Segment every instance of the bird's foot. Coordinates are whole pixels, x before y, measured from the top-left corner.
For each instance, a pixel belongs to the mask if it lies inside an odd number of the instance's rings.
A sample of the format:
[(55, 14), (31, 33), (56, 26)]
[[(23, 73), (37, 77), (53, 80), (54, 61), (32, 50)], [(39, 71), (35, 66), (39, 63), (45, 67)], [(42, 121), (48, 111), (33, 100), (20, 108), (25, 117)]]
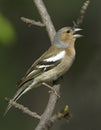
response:
[(48, 92), (51, 93), (49, 92), (54, 92), (56, 95), (57, 96), (60, 98), (60, 96), (54, 88), (48, 84), (44, 82), (41, 84), (49, 88), (50, 89), (52, 89)]

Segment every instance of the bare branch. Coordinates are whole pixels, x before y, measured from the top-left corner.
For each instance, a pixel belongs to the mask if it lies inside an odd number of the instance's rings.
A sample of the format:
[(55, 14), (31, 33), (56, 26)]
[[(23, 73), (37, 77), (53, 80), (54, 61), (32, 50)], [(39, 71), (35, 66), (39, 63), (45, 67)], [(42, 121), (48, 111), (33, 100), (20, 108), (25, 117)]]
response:
[(32, 20), (24, 17), (21, 17), (21, 20), (26, 23), (32, 25), (41, 26), (39, 27), (44, 27), (45, 25), (39, 21)]
[(77, 19), (75, 23), (78, 27), (79, 26), (82, 24), (84, 17), (85, 14), (88, 7), (90, 3), (90, 0), (86, 0), (81, 8), (79, 17)]
[[(58, 99), (58, 97), (55, 93), (54, 95), (54, 92), (52, 92), (49, 99), (48, 104), (45, 111), (44, 112), (41, 117), (40, 121), (38, 125), (35, 129), (36, 130), (43, 130), (48, 129), (46, 127), (48, 123), (52, 116), (53, 112), (55, 108), (56, 103)], [(60, 85), (58, 84), (59, 85), (54, 85), (54, 88), (57, 93), (59, 93), (60, 89)]]
[[(55, 114), (49, 119), (51, 120), (47, 120), (46, 118), (47, 122), (45, 122), (45, 128), (47, 129), (51, 128), (54, 124), (55, 123), (59, 120), (63, 119), (63, 118), (67, 120), (68, 121), (71, 117), (71, 113), (69, 112), (69, 108), (67, 104), (62, 110)], [(24, 113), (31, 117), (41, 120), (41, 116), (40, 116), (35, 112), (33, 112), (26, 107), (21, 104), (20, 104), (16, 102), (11, 99), (5, 98), (5, 100), (11, 104), (11, 105), (20, 110)], [(51, 104), (48, 104), (51, 109), (50, 105), (54, 105), (52, 104), (54, 102), (49, 103)]]
[(42, 117), (40, 116), (35, 112), (30, 111), (27, 107), (25, 107), (22, 105), (16, 102), (11, 99), (5, 98), (5, 100), (11, 104), (11, 105), (20, 110), (24, 113), (28, 115), (37, 119), (40, 119)]
[(38, 10), (44, 24), (45, 24), (47, 32), (48, 32), (49, 37), (51, 41), (51, 45), (54, 39), (54, 35), (55, 37), (56, 32), (51, 19), (44, 4), (42, 0), (33, 0), (33, 1), (35, 4)]

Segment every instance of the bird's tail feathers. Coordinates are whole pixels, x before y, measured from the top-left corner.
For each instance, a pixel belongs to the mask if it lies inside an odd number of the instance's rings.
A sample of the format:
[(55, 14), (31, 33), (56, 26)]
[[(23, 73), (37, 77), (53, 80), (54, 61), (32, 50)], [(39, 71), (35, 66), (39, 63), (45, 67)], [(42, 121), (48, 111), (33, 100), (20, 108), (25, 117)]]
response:
[[(17, 92), (12, 99), (12, 101), (16, 102), (20, 97), (32, 88), (29, 84), (29, 86), (25, 85), (23, 85)], [(10, 101), (4, 114), (5, 116), (9, 110), (12, 106), (10, 103)]]

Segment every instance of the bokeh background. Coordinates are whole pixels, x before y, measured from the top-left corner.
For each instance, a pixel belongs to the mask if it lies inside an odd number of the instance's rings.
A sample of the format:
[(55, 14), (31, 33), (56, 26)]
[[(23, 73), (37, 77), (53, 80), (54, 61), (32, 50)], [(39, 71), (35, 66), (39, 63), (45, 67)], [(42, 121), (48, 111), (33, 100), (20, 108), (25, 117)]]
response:
[[(40, 17), (34, 4), (32, 0), (0, 0), (0, 130), (33, 130), (39, 121), (30, 117), (24, 114), (20, 111), (14, 108), (11, 109), (5, 117), (3, 117), (3, 114), (7, 105), (6, 101), (3, 99), (6, 97), (12, 97), (17, 90), (16, 83), (22, 77), (33, 62), (36, 59), (50, 46), (50, 42), (47, 34), (45, 28), (43, 28), (32, 26), (28, 26), (20, 20), (21, 15), (22, 16), (40, 21)], [(61, 87), (61, 98), (58, 103), (57, 110), (59, 110), (67, 104), (69, 105), (72, 116), (71, 120), (68, 122), (64, 120), (60, 121), (54, 125), (53, 130), (60, 130), (64, 129), (73, 130), (101, 130), (101, 35), (101, 0), (91, 0), (91, 3), (88, 9), (82, 26), (83, 30), (81, 33), (85, 36), (84, 37), (76, 41), (76, 51), (77, 53), (75, 61), (73, 65), (63, 79)], [(78, 17), (80, 9), (83, 4), (84, 0), (44, 0), (45, 3), (53, 21), (54, 25), (57, 30), (64, 26), (72, 26), (72, 22)], [(31, 110), (41, 114), (45, 107), (47, 103), (49, 95), (48, 93), (48, 89), (44, 87), (40, 87), (29, 92), (18, 101), (31, 109)]]

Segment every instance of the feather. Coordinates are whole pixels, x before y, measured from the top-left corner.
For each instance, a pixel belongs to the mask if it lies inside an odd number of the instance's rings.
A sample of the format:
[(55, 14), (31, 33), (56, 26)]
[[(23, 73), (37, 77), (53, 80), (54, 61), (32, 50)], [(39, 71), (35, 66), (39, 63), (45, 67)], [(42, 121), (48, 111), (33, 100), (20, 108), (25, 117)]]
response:
[[(57, 66), (58, 66), (65, 54), (65, 51), (62, 50), (58, 48), (58, 52), (57, 49), (57, 47), (56, 49), (53, 45), (52, 47), (49, 47), (51, 48), (47, 51), (36, 61), (34, 63), (29, 69), (26, 74), (20, 81), (21, 82), (18, 82), (17, 86), (20, 87), (19, 89), (12, 99), (13, 101), (17, 101), (21, 96), (31, 89), (36, 86), (39, 86), (40, 84), (40, 83), (36, 81), (35, 83), (35, 78), (36, 78), (40, 75), (47, 71), (52, 69)], [(5, 112), (5, 115), (11, 107), (13, 105), (9, 104)], [(54, 50), (54, 51), (51, 50), (55, 49)]]
[[(37, 83), (35, 82), (31, 79), (32, 80), (27, 81), (27, 83), (23, 85), (22, 84), (22, 88), (21, 86), (19, 90), (18, 88), (18, 90), (12, 99), (12, 101), (16, 102), (20, 97), (32, 88), (31, 85), (31, 84), (35, 85)], [(9, 111), (8, 110), (13, 106), (9, 103), (5, 112), (4, 115), (7, 115), (5, 114)], [(33, 82), (33, 83), (32, 84), (32, 82)], [(29, 86), (29, 87), (28, 88), (28, 86)]]

